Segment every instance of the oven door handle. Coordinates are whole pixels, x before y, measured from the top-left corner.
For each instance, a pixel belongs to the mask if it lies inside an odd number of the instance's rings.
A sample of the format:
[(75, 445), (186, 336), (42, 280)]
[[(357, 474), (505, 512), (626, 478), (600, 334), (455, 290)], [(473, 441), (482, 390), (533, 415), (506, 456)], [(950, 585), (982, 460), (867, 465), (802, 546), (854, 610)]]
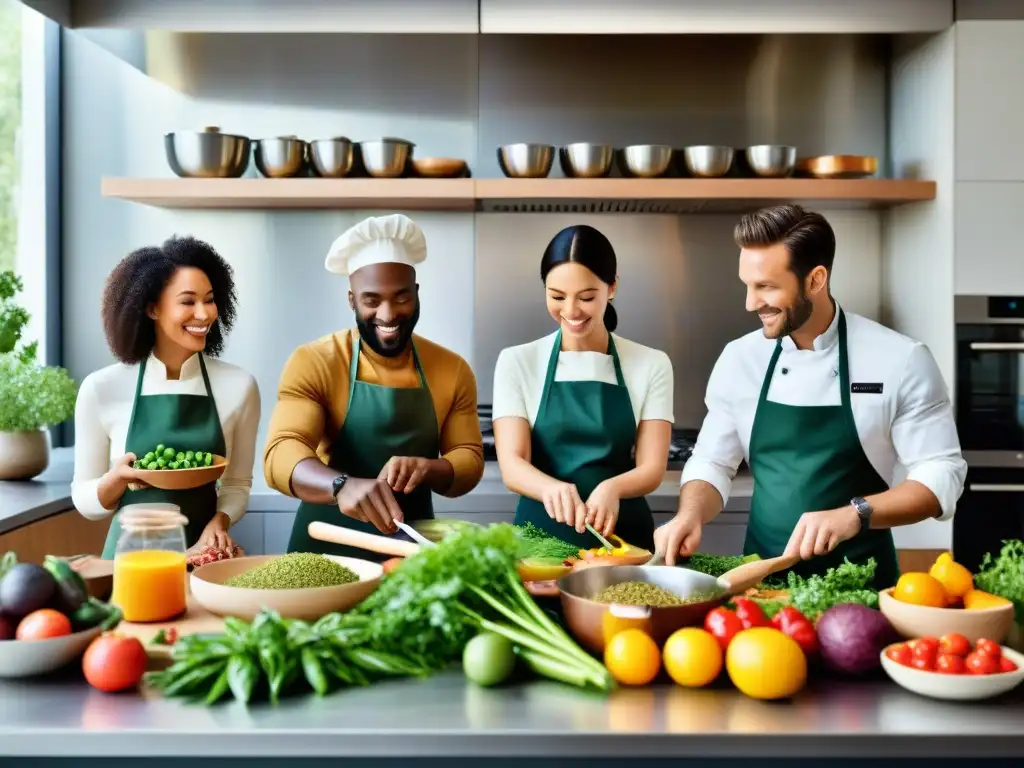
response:
[(975, 492), (1002, 492), (1011, 493), (1024, 492), (1024, 484), (998, 484), (970, 483), (969, 490)]
[(1012, 352), (1019, 353), (1024, 352), (1024, 342), (971, 342), (969, 348), (973, 351), (1002, 352)]

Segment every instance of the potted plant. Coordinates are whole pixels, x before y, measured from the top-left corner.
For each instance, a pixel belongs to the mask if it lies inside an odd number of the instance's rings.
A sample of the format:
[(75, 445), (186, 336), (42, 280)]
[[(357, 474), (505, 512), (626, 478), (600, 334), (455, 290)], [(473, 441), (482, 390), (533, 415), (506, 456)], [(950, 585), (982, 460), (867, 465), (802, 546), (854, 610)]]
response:
[(36, 476), (46, 469), (49, 463), (49, 443), (46, 428), (64, 422), (74, 414), (78, 386), (64, 368), (41, 365), (37, 360), (38, 343), (22, 344), (22, 333), (30, 318), (29, 313), (12, 300), (23, 288), (22, 281), (13, 271), (0, 272), (0, 480), (26, 480)]

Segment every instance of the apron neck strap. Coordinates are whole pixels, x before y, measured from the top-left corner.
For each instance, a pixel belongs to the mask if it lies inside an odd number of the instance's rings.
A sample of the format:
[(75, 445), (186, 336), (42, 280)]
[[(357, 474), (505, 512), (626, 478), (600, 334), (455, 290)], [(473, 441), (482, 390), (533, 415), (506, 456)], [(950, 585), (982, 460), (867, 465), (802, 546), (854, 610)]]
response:
[[(353, 333), (352, 346), (352, 350), (349, 374), (350, 381), (349, 388), (349, 394), (350, 400), (354, 390), (358, 372), (358, 366), (361, 344), (360, 336), (357, 328)], [(412, 349), (413, 361), (420, 380), (420, 386), (423, 388), (428, 388), (424, 372), (416, 350), (415, 343), (410, 340), (410, 344)]]
[[(557, 369), (557, 362), (561, 350), (562, 332), (560, 328), (556, 334), (552, 350), (549, 356), (541, 398), (541, 405), (546, 401), (551, 386), (554, 382)], [(618, 386), (625, 387), (625, 383), (619, 358), (612, 333), (609, 333), (607, 354), (612, 357), (617, 382)]]
[[(841, 394), (841, 405), (845, 408), (851, 408), (849, 365), (847, 349), (847, 329), (844, 311), (837, 306), (839, 315), (838, 322), (838, 329), (839, 379)], [(767, 372), (763, 381), (759, 399), (760, 403), (766, 401), (773, 375), (782, 351), (782, 340), (778, 339), (776, 343)]]

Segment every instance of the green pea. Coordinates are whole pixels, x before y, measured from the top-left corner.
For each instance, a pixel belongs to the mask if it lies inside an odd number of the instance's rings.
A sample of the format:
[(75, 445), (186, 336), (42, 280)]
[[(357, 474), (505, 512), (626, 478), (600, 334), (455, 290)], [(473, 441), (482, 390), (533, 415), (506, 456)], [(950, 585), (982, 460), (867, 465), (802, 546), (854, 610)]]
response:
[(147, 452), (143, 458), (146, 461), (150, 461), (156, 458), (154, 452)]
[(162, 453), (165, 448), (164, 444), (158, 444), (155, 450), (156, 453)]
[(187, 460), (191, 461), (194, 457), (195, 455), (193, 451), (190, 450), (185, 452), (185, 454), (184, 458)]
[(163, 454), (163, 458), (167, 459), (171, 459), (175, 457), (175, 452), (173, 448), (164, 448)]
[(176, 461), (180, 462), (180, 461), (184, 460), (185, 456), (185, 453), (178, 451), (174, 457)]
[(166, 466), (170, 469), (174, 470), (179, 469), (179, 462), (177, 461), (172, 461)]
[(160, 469), (166, 468), (168, 463), (167, 459), (163, 458), (157, 459), (157, 468)]
[(204, 464), (208, 467), (212, 465), (212, 454), (208, 452), (205, 455), (204, 460)]
[(192, 468), (192, 464), (188, 459), (184, 459), (180, 464), (180, 468), (184, 469), (188, 469)]

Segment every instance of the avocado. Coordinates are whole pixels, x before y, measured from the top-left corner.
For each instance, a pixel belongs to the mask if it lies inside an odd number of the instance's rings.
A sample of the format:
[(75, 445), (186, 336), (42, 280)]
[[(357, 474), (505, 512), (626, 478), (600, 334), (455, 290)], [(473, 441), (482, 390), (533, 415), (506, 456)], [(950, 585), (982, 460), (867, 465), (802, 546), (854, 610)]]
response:
[(52, 575), (41, 566), (29, 563), (18, 563), (9, 569), (0, 582), (0, 609), (9, 617), (20, 618), (36, 610), (46, 607), (54, 597), (56, 590), (56, 582)]
[(16, 623), (2, 614), (0, 614), (0, 641), (4, 641), (14, 639), (16, 630)]

